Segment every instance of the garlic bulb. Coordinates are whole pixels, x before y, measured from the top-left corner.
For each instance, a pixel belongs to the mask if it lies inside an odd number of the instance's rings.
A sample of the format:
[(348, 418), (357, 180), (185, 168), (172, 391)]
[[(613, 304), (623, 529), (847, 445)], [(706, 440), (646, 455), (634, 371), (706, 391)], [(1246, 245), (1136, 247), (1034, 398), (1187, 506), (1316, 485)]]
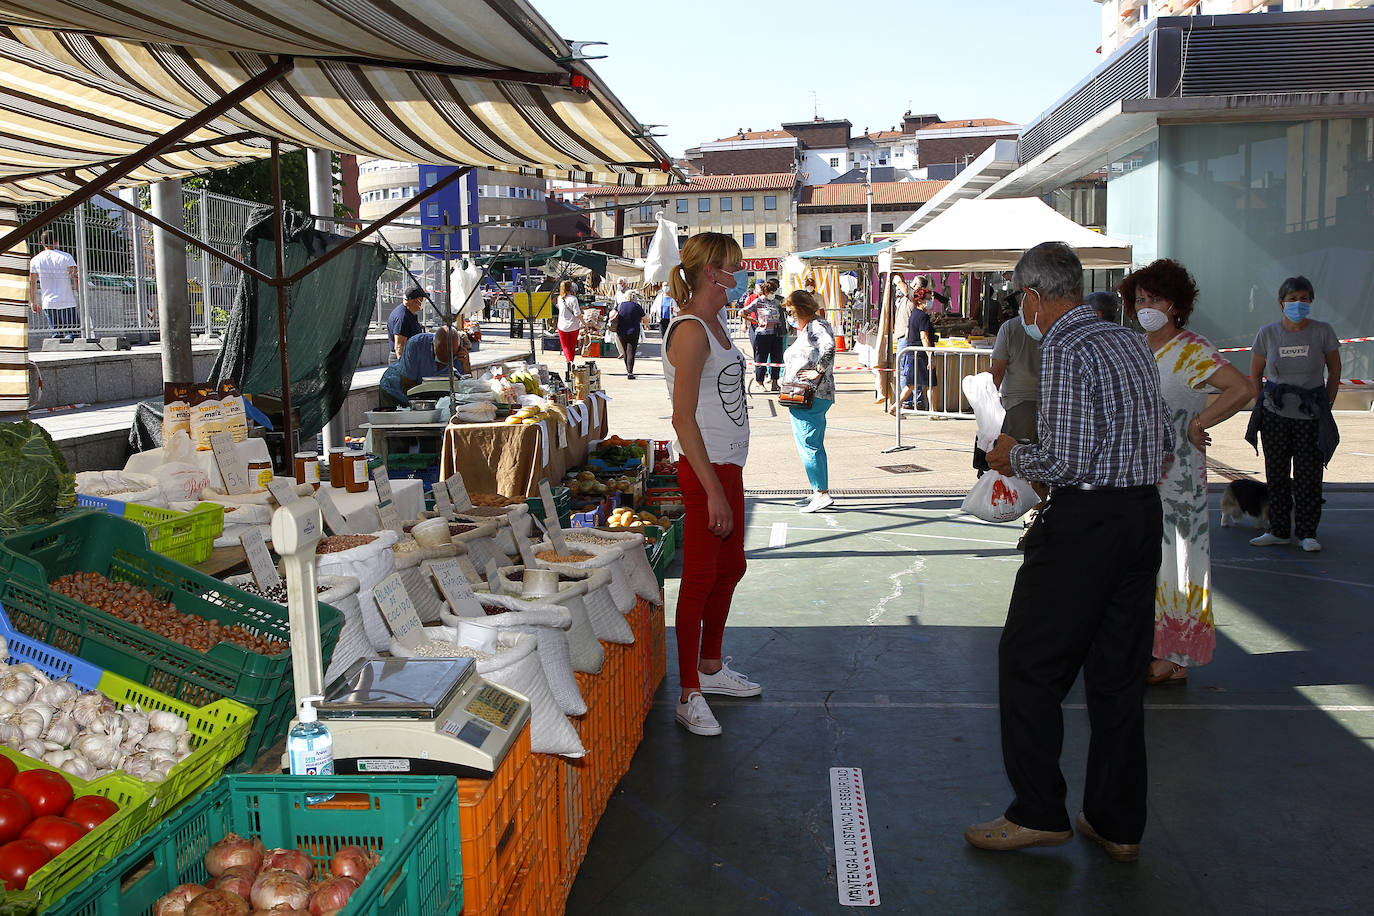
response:
[(124, 755), (118, 746), (109, 741), (108, 737), (89, 734), (76, 738), (71, 747), (78, 754), (98, 767), (117, 767)]
[(42, 741), (35, 738), (30, 738), (23, 741), (17, 749), (21, 754), (41, 760), (48, 751)]
[(88, 728), (94, 720), (106, 711), (107, 698), (97, 691), (89, 691), (77, 697), (74, 702), (73, 717), (81, 727)]
[(122, 716), (124, 726), (122, 742), (127, 744), (137, 745), (150, 730), (150, 716), (138, 711), (124, 712)]
[(12, 704), (18, 705), (27, 702), (37, 688), (34, 679), (26, 674), (11, 669), (0, 683), (0, 697)]
[(93, 779), (97, 768), (89, 761), (79, 756), (74, 756), (60, 764), (60, 769), (80, 779), (87, 780)]
[(72, 684), (64, 679), (50, 683), (38, 689), (35, 696), (40, 702), (56, 707), (68, 700), (74, 698), (79, 694), (79, 690)]
[(146, 782), (162, 782), (170, 775), (171, 763), (168, 764), (152, 767), (148, 773), (140, 778)]
[(147, 716), (152, 731), (166, 731), (176, 735), (184, 733), (188, 727), (186, 720), (172, 712), (163, 710), (155, 710)]
[(0, 635), (0, 661), (5, 661), (9, 658), (8, 645), (7, 639)]
[(0, 698), (0, 717), (6, 717), (11, 715), (16, 712), (18, 708), (16, 704), (2, 698)]
[(46, 752), (41, 759), (45, 762), (53, 766), (61, 767), (65, 762), (76, 756), (73, 752), (67, 749), (62, 749)]
[(154, 731), (145, 736), (141, 743), (142, 749), (146, 751), (160, 750), (169, 754), (174, 753), (177, 745), (177, 737), (168, 731)]
[(0, 722), (0, 744), (13, 748), (17, 748), (25, 739), (22, 729), (16, 724), (8, 721)]
[(64, 747), (69, 747), (78, 735), (78, 727), (73, 719), (62, 717), (54, 720), (48, 729), (44, 739), (50, 742), (55, 742)]
[(145, 779), (152, 770), (152, 765), (145, 753), (135, 753), (127, 757), (120, 765), (119, 769), (137, 778)]
[(190, 755), (193, 749), (192, 742), (192, 735), (188, 732), (178, 735), (175, 751), (177, 761), (178, 760), (184, 759)]

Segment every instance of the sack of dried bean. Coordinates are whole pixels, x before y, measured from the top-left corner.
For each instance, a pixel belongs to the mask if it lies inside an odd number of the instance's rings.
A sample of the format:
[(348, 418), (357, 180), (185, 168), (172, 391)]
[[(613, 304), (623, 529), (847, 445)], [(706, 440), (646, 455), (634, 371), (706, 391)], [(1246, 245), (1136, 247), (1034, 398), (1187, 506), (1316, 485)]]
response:
[(369, 645), (376, 652), (386, 651), (390, 644), (390, 635), (373, 596), (373, 588), (395, 569), (395, 555), (391, 548), (399, 536), (394, 531), (385, 530), (367, 535), (332, 536), (321, 541), (324, 553), (317, 546), (317, 571), (319, 575), (345, 575), (357, 577), (359, 584), (358, 598), (363, 623)]

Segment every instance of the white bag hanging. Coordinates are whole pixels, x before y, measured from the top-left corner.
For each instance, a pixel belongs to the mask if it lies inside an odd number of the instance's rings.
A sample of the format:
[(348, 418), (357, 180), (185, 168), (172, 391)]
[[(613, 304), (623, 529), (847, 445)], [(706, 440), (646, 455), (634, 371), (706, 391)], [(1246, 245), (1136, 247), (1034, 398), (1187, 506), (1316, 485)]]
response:
[(681, 259), (677, 241), (678, 224), (667, 219), (660, 213), (657, 218), (657, 227), (645, 258), (643, 274), (646, 283), (664, 283), (668, 281), (672, 269), (680, 263)]
[[(989, 522), (1008, 522), (1019, 518), (1035, 506), (1041, 499), (1026, 480), (1015, 477), (1007, 477), (996, 471), (989, 470), (980, 477), (962, 503), (962, 510)], [(997, 388), (989, 372), (965, 377), (960, 385), (974, 412), (978, 428), (978, 446), (986, 451), (991, 451), (1000, 433), (1005, 414)]]

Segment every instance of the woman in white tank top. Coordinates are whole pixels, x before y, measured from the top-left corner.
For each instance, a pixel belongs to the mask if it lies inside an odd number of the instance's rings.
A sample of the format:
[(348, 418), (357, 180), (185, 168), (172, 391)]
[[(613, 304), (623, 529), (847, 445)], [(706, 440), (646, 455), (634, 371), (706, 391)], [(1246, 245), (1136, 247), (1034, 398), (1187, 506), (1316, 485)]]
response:
[(742, 250), (730, 235), (704, 232), (688, 240), (670, 278), (670, 293), (681, 307), (664, 334), (663, 367), (672, 406), (672, 420), (682, 458), (678, 473), (685, 506), (684, 559), (675, 624), (681, 692), (676, 718), (690, 733), (717, 736), (722, 730), (702, 695), (757, 696), (762, 687), (729, 668), (721, 647), (732, 594), (745, 571), (743, 469), (749, 446), (749, 428), (744, 389), (745, 361), (718, 317), (726, 304), (747, 291), (748, 275), (742, 268)]

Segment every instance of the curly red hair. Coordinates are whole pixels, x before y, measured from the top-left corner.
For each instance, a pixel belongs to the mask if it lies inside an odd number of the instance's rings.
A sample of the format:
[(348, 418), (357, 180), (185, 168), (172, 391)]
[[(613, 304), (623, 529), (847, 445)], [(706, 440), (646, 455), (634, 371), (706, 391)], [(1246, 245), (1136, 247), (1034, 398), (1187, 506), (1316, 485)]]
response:
[(1159, 259), (1144, 267), (1129, 274), (1123, 279), (1118, 288), (1123, 306), (1128, 316), (1135, 318), (1135, 299), (1138, 290), (1143, 290), (1169, 301), (1174, 308), (1173, 320), (1176, 327), (1181, 328), (1185, 327), (1196, 303), (1198, 289), (1192, 276), (1182, 264), (1170, 259)]

